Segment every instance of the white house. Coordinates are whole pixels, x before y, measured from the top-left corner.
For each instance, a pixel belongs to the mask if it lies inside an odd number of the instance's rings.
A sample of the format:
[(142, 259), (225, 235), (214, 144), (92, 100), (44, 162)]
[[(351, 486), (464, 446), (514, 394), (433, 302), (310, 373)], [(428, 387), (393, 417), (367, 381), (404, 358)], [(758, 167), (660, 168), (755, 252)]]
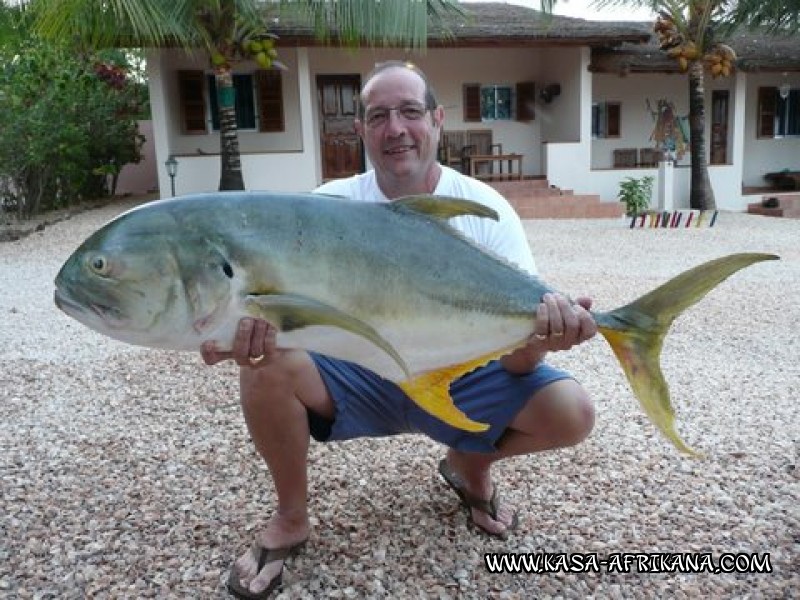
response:
[[(616, 202), (619, 182), (628, 176), (659, 175), (659, 166), (651, 151), (658, 142), (652, 139), (660, 107), (668, 106), (676, 118), (688, 115), (688, 81), (651, 41), (650, 23), (610, 23), (543, 15), (528, 8), (498, 3), (464, 4), (466, 16), (450, 23), (451, 38), (432, 32), (427, 52), (417, 55), (398, 49), (341, 49), (319, 43), (310, 28), (276, 21), (273, 29), (279, 36), (278, 51), (288, 71), (259, 71), (255, 64), (242, 64), (237, 71), (240, 146), (246, 188), (306, 192), (328, 178), (344, 176), (368, 167), (352, 126), (357, 93), (364, 77), (378, 61), (401, 58), (413, 61), (427, 73), (446, 112), (445, 130), (449, 148), (442, 147), (441, 158), (462, 167), (462, 152), (518, 154), (523, 175), (547, 180), (550, 185)], [(735, 71), (729, 78), (708, 79), (705, 91), (709, 171), (719, 209), (742, 210), (762, 197), (748, 195), (749, 189), (768, 186), (765, 173), (800, 170), (800, 44), (799, 40), (742, 36), (730, 42), (740, 55)], [(217, 189), (220, 171), (219, 134), (215, 131), (211, 72), (207, 57), (170, 49), (149, 52), (148, 67), (161, 196), (170, 195), (170, 181), (163, 163), (170, 156), (177, 158), (176, 195)], [(689, 207), (689, 154), (682, 155), (673, 170), (675, 208)]]

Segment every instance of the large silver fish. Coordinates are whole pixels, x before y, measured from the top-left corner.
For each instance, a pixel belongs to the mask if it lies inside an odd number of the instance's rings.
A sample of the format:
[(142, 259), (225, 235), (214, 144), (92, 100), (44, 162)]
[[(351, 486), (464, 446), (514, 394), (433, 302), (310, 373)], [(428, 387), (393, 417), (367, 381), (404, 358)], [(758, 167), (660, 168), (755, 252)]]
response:
[[(234, 192), (196, 195), (149, 203), (122, 214), (89, 237), (64, 264), (56, 279), (55, 303), (65, 312), (96, 331), (131, 344), (196, 352), (207, 339), (230, 347), (238, 320), (245, 315), (263, 317), (279, 327), (279, 345), (300, 347), (355, 361), (400, 384), (416, 403), (441, 420), (468, 431), (483, 431), (487, 426), (472, 420), (453, 404), (448, 387), (455, 378), (523, 344), (532, 331), (533, 317), (543, 294), (554, 290), (537, 278), (484, 251), (451, 228), (445, 220), (458, 215), (498, 218), (490, 208), (465, 200), (429, 196), (409, 197), (386, 204), (356, 202), (323, 195)], [(636, 395), (648, 416), (680, 450), (692, 452), (674, 431), (674, 416), (659, 360), (663, 338), (675, 317), (723, 280), (743, 267), (778, 256), (753, 253), (727, 256), (689, 270), (636, 301), (614, 311), (593, 313), (602, 334), (609, 341)]]

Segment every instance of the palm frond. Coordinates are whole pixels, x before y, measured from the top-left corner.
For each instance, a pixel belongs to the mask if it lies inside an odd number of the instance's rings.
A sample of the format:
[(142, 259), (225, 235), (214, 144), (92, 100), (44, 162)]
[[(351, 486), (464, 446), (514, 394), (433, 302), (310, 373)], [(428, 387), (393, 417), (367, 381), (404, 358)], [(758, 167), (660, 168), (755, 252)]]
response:
[(730, 23), (735, 27), (740, 26), (751, 29), (760, 29), (773, 34), (791, 34), (800, 32), (800, 0), (737, 0), (731, 13)]
[(86, 45), (97, 48), (113, 46), (163, 46), (176, 40), (185, 31), (176, 20), (176, 6), (183, 2), (169, 3), (153, 0), (107, 0), (102, 3), (79, 0), (36, 0), (31, 4), (36, 16), (36, 30), (46, 38), (66, 40), (75, 39)]
[(398, 46), (403, 45), (416, 49), (425, 48), (427, 41), (429, 24), (442, 25), (444, 16), (451, 14), (464, 14), (462, 9), (452, 0), (385, 0), (378, 2), (371, 0), (341, 0), (334, 2), (326, 0), (289, 0), (278, 3), (282, 14), (299, 18), (313, 23), (317, 37), (328, 42), (334, 40), (346, 46), (355, 46), (365, 43), (378, 46)]

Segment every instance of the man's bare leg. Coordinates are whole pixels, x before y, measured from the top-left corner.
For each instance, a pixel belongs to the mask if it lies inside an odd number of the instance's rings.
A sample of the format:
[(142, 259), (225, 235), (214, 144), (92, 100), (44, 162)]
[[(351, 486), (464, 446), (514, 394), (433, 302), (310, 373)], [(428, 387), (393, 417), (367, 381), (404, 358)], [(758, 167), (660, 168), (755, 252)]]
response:
[[(264, 459), (273, 479), (277, 495), (277, 508), (257, 537), (257, 545), (266, 548), (277, 548), (291, 546), (307, 539), (310, 530), (307, 505), (307, 456), (310, 438), (307, 414), (307, 408), (326, 418), (333, 418), (334, 407), (315, 365), (306, 352), (294, 351), (281, 351), (264, 366), (257, 368), (243, 367), (240, 372), (242, 409), (251, 437), (258, 452)], [(262, 591), (281, 571), (284, 562), (280, 560), (265, 565), (261, 572), (257, 573), (259, 553), (253, 547), (236, 561), (234, 570), (254, 594)]]
[[(498, 442), (498, 451), (492, 454), (470, 453), (450, 449), (447, 454), (447, 463), (457, 473), (469, 492), (474, 496), (488, 500), (494, 493), (490, 470), (493, 463), (511, 456), (522, 455), (575, 445), (585, 439), (592, 430), (594, 422), (594, 412), (592, 403), (584, 389), (576, 381), (568, 379), (555, 382), (542, 389), (531, 397), (509, 426), (507, 431)], [(471, 517), (477, 525), (494, 534), (502, 535), (512, 522), (514, 511), (508, 504), (501, 502), (497, 510), (497, 521), (483, 511), (472, 508)]]

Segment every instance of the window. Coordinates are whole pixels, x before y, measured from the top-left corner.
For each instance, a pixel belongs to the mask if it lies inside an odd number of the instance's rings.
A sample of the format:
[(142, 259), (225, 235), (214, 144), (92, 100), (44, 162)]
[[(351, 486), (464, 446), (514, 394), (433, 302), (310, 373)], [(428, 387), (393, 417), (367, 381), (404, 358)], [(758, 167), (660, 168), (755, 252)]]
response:
[(595, 138), (620, 138), (621, 106), (620, 102), (601, 102), (592, 104), (592, 136)]
[[(234, 74), (233, 79), (237, 121), (237, 127), (242, 130), (257, 130), (263, 132), (277, 132), (284, 131), (284, 122), (282, 85), (281, 72), (274, 70), (258, 70), (253, 73), (241, 74)], [(219, 131), (218, 101), (216, 91), (216, 83), (213, 75), (194, 70), (178, 72), (181, 112), (182, 130), (184, 134), (206, 134), (210, 131)]]
[(494, 120), (510, 120), (512, 117), (512, 90), (510, 86), (489, 85), (481, 87), (481, 118), (483, 121)]
[(761, 87), (758, 91), (758, 117), (757, 121), (758, 131), (758, 137), (775, 138), (800, 136), (800, 89), (789, 89), (786, 97), (782, 97), (778, 88), (774, 87)]
[[(465, 84), (463, 88), (464, 96), (463, 109), (464, 107), (463, 121), (468, 122), (499, 120), (511, 120), (513, 116), (512, 103), (514, 94), (511, 86), (503, 85), (483, 85), (476, 83), (472, 84)], [(525, 115), (527, 120), (532, 117), (532, 112)]]
[[(233, 85), (235, 92), (235, 103), (237, 128), (241, 130), (256, 130), (255, 93), (252, 74), (233, 74)], [(215, 76), (210, 73), (207, 77), (207, 84), (209, 92), (211, 122), (213, 131), (219, 131), (218, 101)]]
[[(235, 73), (233, 77), (233, 88), (236, 92), (236, 126), (240, 129), (256, 129), (255, 92), (253, 85), (253, 77), (250, 73), (244, 74)], [(219, 131), (219, 105), (217, 95), (217, 85), (214, 75), (207, 75), (209, 103), (211, 107), (211, 128), (215, 131)]]

